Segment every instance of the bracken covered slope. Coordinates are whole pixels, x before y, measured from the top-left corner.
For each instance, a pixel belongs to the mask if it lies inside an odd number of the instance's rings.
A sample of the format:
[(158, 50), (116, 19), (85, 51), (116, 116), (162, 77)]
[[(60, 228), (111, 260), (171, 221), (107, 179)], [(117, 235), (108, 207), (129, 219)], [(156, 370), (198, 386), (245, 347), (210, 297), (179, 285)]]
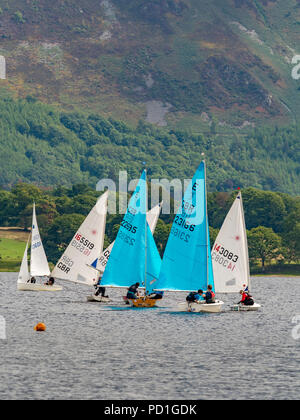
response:
[(199, 130), (209, 126), (215, 121), (222, 127), (235, 127), (241, 129), (260, 124), (284, 124), (297, 119), (300, 109), (300, 82), (291, 77), (292, 66), (291, 61), (296, 54), (300, 31), (300, 0), (84, 0), (0, 0), (0, 53), (7, 59), (7, 80), (0, 83), (0, 87), (12, 90), (22, 96), (32, 95), (43, 101), (60, 104), (70, 108), (87, 108), (105, 115), (133, 122), (143, 119), (162, 125), (169, 125)]

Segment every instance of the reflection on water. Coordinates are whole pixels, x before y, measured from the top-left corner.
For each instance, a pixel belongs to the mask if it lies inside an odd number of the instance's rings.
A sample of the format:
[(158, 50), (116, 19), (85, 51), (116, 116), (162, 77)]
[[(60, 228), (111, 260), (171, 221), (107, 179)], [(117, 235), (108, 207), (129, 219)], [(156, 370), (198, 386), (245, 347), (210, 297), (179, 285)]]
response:
[[(16, 274), (0, 273), (0, 314), (6, 321), (6, 340), (0, 340), (1, 361), (0, 399), (212, 399), (298, 399), (300, 386), (299, 363), (300, 338), (291, 332), (297, 327), (293, 322), (300, 313), (300, 309), (296, 297), (300, 295), (300, 278), (254, 278), (252, 292), (262, 307), (260, 311), (251, 313), (229, 312), (229, 304), (240, 300), (238, 295), (223, 296), (225, 310), (220, 314), (194, 314), (177, 312), (176, 304), (186, 296), (169, 293), (159, 304), (160, 308), (146, 309), (131, 309), (124, 305), (121, 291), (113, 290), (109, 294), (115, 299), (113, 304), (86, 303), (86, 297), (91, 291), (85, 287), (65, 283), (63, 292), (51, 293), (16, 292)], [(33, 329), (37, 322), (44, 322), (47, 327), (46, 333), (36, 333)]]

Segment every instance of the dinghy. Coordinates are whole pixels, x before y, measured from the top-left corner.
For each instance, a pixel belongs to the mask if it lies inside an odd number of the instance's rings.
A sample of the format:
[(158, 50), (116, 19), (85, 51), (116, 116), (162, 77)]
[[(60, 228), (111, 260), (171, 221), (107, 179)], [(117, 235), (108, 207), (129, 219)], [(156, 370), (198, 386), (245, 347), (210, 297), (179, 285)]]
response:
[(231, 310), (234, 311), (239, 311), (243, 312), (244, 311), (258, 311), (261, 306), (260, 304), (254, 303), (254, 304), (250, 306), (251, 305), (247, 306), (242, 304), (234, 304), (230, 306)]
[[(160, 290), (178, 292), (191, 292), (200, 289), (206, 291), (208, 285), (214, 286), (209, 236), (209, 230), (207, 212), (207, 206), (205, 174), (205, 162), (203, 161), (198, 168), (185, 193), (178, 212), (174, 220), (164, 254), (159, 279), (153, 289)], [(199, 312), (216, 313), (221, 311), (223, 302), (215, 299), (215, 303), (207, 303), (185, 302), (179, 303), (178, 308), (180, 311), (191, 312)]]
[(96, 302), (107, 303), (111, 302), (111, 299), (109, 297), (101, 296), (91, 295), (87, 297), (87, 301), (90, 302)]
[[(233, 293), (237, 294), (242, 290), (248, 289), (250, 292), (250, 273), (248, 251), (247, 238), (241, 190), (239, 192), (226, 217), (220, 230), (212, 249), (212, 259), (216, 293)], [(255, 311), (259, 309), (260, 305), (256, 303), (254, 305), (248, 306), (241, 304), (232, 305), (231, 309), (235, 311)]]
[(145, 289), (145, 296), (137, 299), (128, 299), (131, 305), (137, 307), (153, 307), (156, 303), (156, 299), (152, 299), (148, 296), (153, 290), (152, 286), (154, 282), (158, 277), (161, 264), (161, 260), (151, 231), (146, 217), (147, 199), (146, 171), (144, 170), (137, 186), (131, 198), (125, 215), (123, 219), (107, 263), (105, 269), (101, 283), (102, 287), (124, 288), (128, 289), (133, 283), (140, 283), (141, 289)]
[[(114, 240), (102, 253), (99, 258), (94, 261), (92, 265), (99, 273), (103, 274), (113, 247), (115, 242)], [(158, 220), (162, 206), (162, 202), (157, 205), (147, 212), (147, 221), (152, 234), (154, 233)], [(107, 298), (94, 295), (87, 297), (88, 301), (107, 302)], [(126, 296), (123, 296), (123, 299), (126, 304), (130, 304)], [(152, 301), (149, 303), (152, 304)]]
[(42, 242), (39, 231), (37, 221), (35, 207), (35, 203), (33, 206), (32, 228), (31, 237), (30, 268), (30, 273), (28, 270), (28, 263), (27, 259), (28, 249), (28, 242), (27, 242), (18, 277), (17, 288), (20, 291), (49, 291), (53, 292), (62, 290), (62, 287), (54, 284), (52, 285), (37, 283), (31, 283), (31, 278), (50, 276), (50, 271), (47, 259)]
[[(67, 248), (57, 263), (52, 273), (52, 277), (62, 280), (84, 285), (92, 288), (97, 282), (95, 269), (91, 265), (92, 263), (103, 250), (107, 210), (108, 192), (105, 192), (99, 199), (73, 237)], [(100, 296), (89, 296), (88, 301), (105, 301), (100, 299)]]
[(36, 291), (55, 292), (60, 291), (62, 290), (62, 286), (56, 285), (50, 285), (34, 283), (22, 284), (24, 283), (18, 283), (18, 290), (21, 291)]

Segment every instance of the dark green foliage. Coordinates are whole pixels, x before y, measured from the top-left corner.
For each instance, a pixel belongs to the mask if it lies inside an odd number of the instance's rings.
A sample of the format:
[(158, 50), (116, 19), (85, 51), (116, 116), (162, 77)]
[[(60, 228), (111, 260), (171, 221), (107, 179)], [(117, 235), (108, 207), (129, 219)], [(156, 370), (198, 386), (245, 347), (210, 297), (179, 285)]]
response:
[(191, 177), (205, 154), (207, 166), (208, 189), (215, 191), (231, 190), (237, 187), (253, 187), (261, 189), (283, 191), (299, 195), (300, 175), (299, 165), (300, 157), (299, 140), (300, 126), (278, 129), (257, 129), (247, 135), (232, 135), (225, 138), (217, 134), (215, 128), (209, 135), (187, 133), (176, 130), (161, 129), (141, 121), (136, 128), (131, 128), (121, 121), (106, 119), (94, 114), (88, 115), (64, 112), (39, 102), (5, 98), (0, 100), (0, 162), (1, 166), (0, 183), (3, 187), (8, 188), (20, 181), (36, 183), (43, 186), (64, 185), (68, 186), (78, 183), (85, 183), (94, 187), (99, 179), (110, 178), (117, 182), (120, 170), (127, 170), (129, 177), (137, 178), (140, 174), (145, 160), (150, 178), (187, 179)]
[[(0, 226), (21, 226), (25, 229), (29, 227), (31, 222), (33, 201), (35, 201), (39, 225), (48, 257), (51, 262), (55, 263), (70, 241), (79, 226), (95, 204), (100, 193), (85, 184), (77, 184), (69, 188), (59, 186), (52, 190), (43, 190), (33, 185), (20, 183), (16, 185), (10, 192), (0, 189)], [(250, 255), (253, 259), (264, 258), (263, 262), (279, 256), (286, 261), (298, 261), (300, 257), (299, 245), (300, 241), (300, 202), (298, 197), (258, 190), (250, 188), (243, 191), (246, 224), (249, 229), (249, 247)], [(212, 245), (228, 211), (236, 195), (222, 192), (208, 193), (208, 210), (210, 226), (210, 239)], [(171, 210), (171, 214), (161, 215), (154, 235), (159, 252), (163, 255), (169, 234), (174, 215)], [(119, 214), (107, 214), (105, 246), (109, 245), (116, 237), (123, 215)]]

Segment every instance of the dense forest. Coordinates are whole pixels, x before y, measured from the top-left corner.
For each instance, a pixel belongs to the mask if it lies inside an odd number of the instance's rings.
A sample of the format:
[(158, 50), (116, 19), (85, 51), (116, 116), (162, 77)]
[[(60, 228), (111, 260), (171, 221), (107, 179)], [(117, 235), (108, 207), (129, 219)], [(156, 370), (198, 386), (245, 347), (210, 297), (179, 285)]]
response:
[(56, 107), (40, 103), (30, 96), (25, 99), (15, 99), (7, 97), (0, 99), (0, 163), (1, 167), (0, 184), (3, 189), (9, 189), (18, 182), (26, 182), (46, 187), (58, 185), (63, 185), (70, 188), (73, 184), (84, 183), (94, 187), (99, 179), (106, 178), (117, 180), (120, 170), (127, 170), (129, 177), (139, 177), (143, 160), (147, 163), (149, 178), (188, 179), (206, 154), (208, 186), (210, 191), (228, 191), (239, 186), (243, 188), (252, 187), (264, 190), (281, 191), (296, 195), (300, 193), (300, 150), (299, 145), (300, 125), (294, 125), (287, 128), (254, 128), (243, 134), (220, 134), (216, 123), (211, 124), (209, 132), (201, 134), (162, 128), (140, 121), (136, 127), (132, 127), (121, 121), (106, 119), (96, 114), (91, 114), (63, 111)]
[[(60, 186), (54, 189), (41, 189), (31, 184), (19, 183), (13, 187), (11, 191), (0, 190), (0, 226), (20, 226), (25, 229), (29, 229), (31, 224), (33, 199), (36, 204), (39, 226), (49, 261), (55, 264), (78, 228), (95, 203), (101, 193), (84, 184), (77, 184), (69, 188)], [(259, 190), (252, 188), (247, 188), (242, 191), (248, 235), (249, 249), (252, 266), (258, 263), (264, 266), (267, 261), (275, 260), (279, 264), (298, 262), (300, 258), (300, 199), (286, 194)], [(208, 210), (211, 238), (212, 243), (237, 193), (215, 192), (208, 194)], [(174, 215), (174, 205), (171, 214), (161, 215), (155, 233), (155, 239), (159, 250), (162, 256), (167, 241)], [(115, 238), (123, 215), (108, 214), (106, 227), (105, 246), (109, 245)]]

